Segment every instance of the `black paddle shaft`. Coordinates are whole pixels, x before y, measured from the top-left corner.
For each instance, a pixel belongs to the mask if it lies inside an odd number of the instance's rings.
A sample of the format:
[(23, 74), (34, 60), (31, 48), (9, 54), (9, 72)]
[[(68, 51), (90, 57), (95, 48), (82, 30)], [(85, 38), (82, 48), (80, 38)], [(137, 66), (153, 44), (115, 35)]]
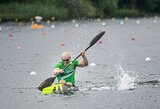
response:
[[(96, 43), (105, 33), (105, 31), (103, 31), (101, 32), (94, 37), (91, 41), (89, 45), (85, 50), (86, 51)], [(66, 68), (70, 65), (77, 59), (81, 56), (81, 52), (76, 58), (63, 69), (65, 71)]]

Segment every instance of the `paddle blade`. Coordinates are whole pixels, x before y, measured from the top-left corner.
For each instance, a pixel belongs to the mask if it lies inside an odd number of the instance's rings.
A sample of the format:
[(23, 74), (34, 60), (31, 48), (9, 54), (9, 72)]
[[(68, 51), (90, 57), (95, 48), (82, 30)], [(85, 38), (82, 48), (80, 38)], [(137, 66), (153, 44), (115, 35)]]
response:
[(105, 31), (103, 31), (101, 32), (94, 37), (91, 41), (89, 46), (91, 47), (92, 46), (105, 34)]
[(42, 91), (44, 88), (51, 86), (54, 81), (56, 77), (51, 77), (42, 82), (38, 88), (38, 89)]

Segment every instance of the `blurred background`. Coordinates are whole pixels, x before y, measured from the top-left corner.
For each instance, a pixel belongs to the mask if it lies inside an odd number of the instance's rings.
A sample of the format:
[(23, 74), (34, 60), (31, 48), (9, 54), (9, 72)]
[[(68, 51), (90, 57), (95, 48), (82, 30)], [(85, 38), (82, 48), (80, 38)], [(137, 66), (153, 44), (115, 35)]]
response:
[(32, 20), (36, 16), (41, 16), (45, 19), (54, 20), (60, 20), (79, 19), (100, 18), (109, 18), (116, 17), (120, 18), (129, 17), (144, 17), (155, 16), (159, 15), (160, 11), (160, 0), (0, 0), (0, 21), (20, 21), (18, 20), (24, 21), (28, 21)]

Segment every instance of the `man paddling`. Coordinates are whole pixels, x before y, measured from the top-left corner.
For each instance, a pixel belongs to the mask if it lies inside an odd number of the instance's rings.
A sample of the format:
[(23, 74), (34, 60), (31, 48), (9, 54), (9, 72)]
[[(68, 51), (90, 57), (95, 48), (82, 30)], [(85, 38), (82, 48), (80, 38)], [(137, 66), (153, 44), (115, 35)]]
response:
[(88, 61), (85, 54), (85, 50), (84, 50), (82, 51), (81, 52), (82, 60), (80, 61), (76, 60), (68, 66), (64, 71), (63, 69), (71, 62), (72, 62), (71, 60), (70, 53), (68, 52), (63, 52), (61, 56), (61, 60), (56, 63), (53, 70), (54, 76), (55, 74), (57, 78), (59, 83), (69, 86), (75, 86), (75, 75), (76, 67), (84, 67), (88, 65)]
[[(105, 31), (103, 31), (101, 32), (94, 37), (89, 44), (89, 46), (84, 50), (72, 61), (70, 59), (70, 53), (68, 52), (64, 52), (61, 57), (62, 61), (61, 59), (54, 67), (54, 71), (53, 69), (55, 76), (56, 74), (56, 77), (52, 77), (49, 78), (42, 82), (38, 88), (38, 89), (42, 91), (42, 94), (52, 94), (54, 90), (58, 93), (58, 91), (59, 87), (62, 93), (65, 91), (62, 89), (67, 89), (66, 92), (69, 89), (73, 90), (70, 88), (76, 88), (74, 87), (68, 87), (71, 86), (75, 86), (75, 71), (77, 66), (79, 67), (83, 67), (88, 65), (88, 63), (87, 59), (85, 55), (85, 51), (86, 51), (94, 45), (105, 33)], [(59, 83), (64, 83), (62, 84), (60, 84), (52, 85), (52, 84), (54, 81), (57, 76)], [(78, 60), (75, 60), (82, 56), (83, 60), (79, 62)], [(62, 86), (66, 86), (66, 88), (62, 88), (64, 87)], [(64, 84), (66, 84), (64, 85), (63, 84)]]

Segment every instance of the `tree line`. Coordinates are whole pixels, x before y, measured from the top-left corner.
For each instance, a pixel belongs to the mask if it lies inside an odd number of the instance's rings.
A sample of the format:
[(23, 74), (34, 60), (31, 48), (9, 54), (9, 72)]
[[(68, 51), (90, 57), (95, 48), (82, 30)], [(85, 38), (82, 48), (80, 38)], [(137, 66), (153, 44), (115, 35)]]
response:
[[(146, 16), (155, 15), (159, 15), (160, 11), (160, 0), (0, 0), (0, 12), (5, 14), (0, 14), (1, 19), (2, 18), (7, 18), (4, 16), (8, 16), (4, 13), (10, 14), (10, 16), (8, 19), (16, 17), (16, 13), (18, 12), (23, 14), (24, 13), (29, 13), (25, 16), (27, 20), (28, 18), (26, 17), (30, 17), (33, 16), (37, 14), (47, 17), (55, 16), (57, 19), (61, 19), (80, 18), (85, 18), (92, 17), (90, 18), (99, 17), (103, 17), (101, 18), (110, 17), (126, 17), (124, 16), (133, 17)], [(22, 14), (21, 16), (17, 15), (17, 17), (24, 19)], [(5, 9), (1, 9), (4, 8), (5, 6)], [(35, 10), (37, 9), (38, 11)]]

